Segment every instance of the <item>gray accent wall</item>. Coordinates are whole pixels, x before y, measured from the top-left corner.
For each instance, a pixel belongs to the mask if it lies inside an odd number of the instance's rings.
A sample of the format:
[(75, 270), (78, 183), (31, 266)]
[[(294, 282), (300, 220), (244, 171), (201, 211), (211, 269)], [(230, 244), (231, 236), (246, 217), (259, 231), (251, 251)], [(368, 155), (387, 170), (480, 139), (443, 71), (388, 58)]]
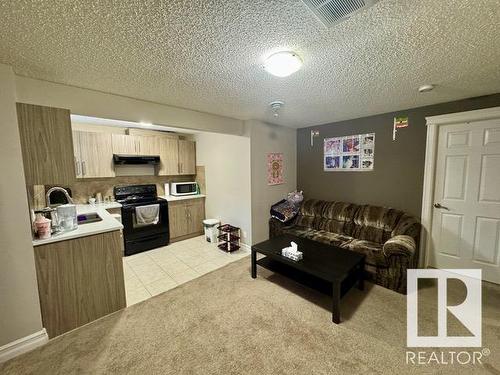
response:
[[(479, 97), (361, 118), (299, 129), (297, 135), (297, 185), (299, 190), (303, 190), (306, 198), (310, 198), (387, 206), (401, 209), (420, 218), (425, 156), (426, 132), (425, 116), (430, 116), (500, 106), (500, 94)], [(376, 132), (374, 170), (370, 172), (323, 172), (323, 138), (366, 133)], [(393, 117), (406, 115), (409, 117), (409, 127), (398, 130), (396, 141), (392, 141)], [(310, 144), (310, 130), (319, 130), (319, 137), (315, 138), (313, 148)]]

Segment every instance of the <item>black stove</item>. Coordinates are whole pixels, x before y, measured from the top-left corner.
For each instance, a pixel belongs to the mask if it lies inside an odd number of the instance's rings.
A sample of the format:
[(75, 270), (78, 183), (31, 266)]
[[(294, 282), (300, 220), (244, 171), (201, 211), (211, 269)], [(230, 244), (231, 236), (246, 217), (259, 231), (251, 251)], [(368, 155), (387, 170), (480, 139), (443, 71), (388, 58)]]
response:
[[(157, 197), (157, 192), (156, 185), (151, 184), (149, 185), (140, 185), (118, 186), (114, 187), (114, 192), (115, 200), (122, 204), (122, 219), (124, 239), (125, 255), (130, 255), (155, 248), (168, 245), (169, 241), (169, 232), (168, 201)], [(145, 223), (138, 219), (136, 211), (146, 206), (151, 206), (152, 211), (157, 210), (157, 216), (150, 222)]]

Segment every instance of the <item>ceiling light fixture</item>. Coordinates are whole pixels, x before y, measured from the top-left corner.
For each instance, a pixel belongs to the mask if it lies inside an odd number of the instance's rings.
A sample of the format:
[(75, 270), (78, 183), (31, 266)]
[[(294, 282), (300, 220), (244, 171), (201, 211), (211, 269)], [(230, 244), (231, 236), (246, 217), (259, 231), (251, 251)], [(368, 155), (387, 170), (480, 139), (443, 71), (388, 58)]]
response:
[(418, 89), (419, 92), (422, 93), (428, 92), (432, 91), (435, 87), (434, 85), (430, 84), (427, 84), (420, 86)]
[(284, 105), (284, 102), (282, 101), (274, 101), (269, 104), (273, 113), (273, 116), (277, 118), (278, 116), (279, 118), (279, 112)]
[(286, 77), (294, 73), (299, 70), (302, 66), (302, 60), (296, 53), (288, 51), (281, 51), (273, 54), (266, 59), (264, 63), (264, 69), (269, 73), (276, 76), (281, 77)]

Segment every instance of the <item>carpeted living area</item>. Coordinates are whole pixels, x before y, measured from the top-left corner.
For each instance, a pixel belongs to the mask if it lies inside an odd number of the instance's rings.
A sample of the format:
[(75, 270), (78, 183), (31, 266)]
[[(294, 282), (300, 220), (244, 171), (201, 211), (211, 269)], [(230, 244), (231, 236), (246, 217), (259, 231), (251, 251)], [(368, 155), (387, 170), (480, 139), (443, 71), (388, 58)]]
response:
[[(259, 268), (257, 280), (250, 277), (250, 258), (245, 258), (162, 294), (97, 321), (53, 340), (45, 346), (0, 365), (0, 373), (5, 374), (283, 374), (369, 374), (436, 373), (436, 367), (409, 365), (405, 363), (406, 343), (406, 296), (368, 283), (364, 292), (353, 289), (342, 300), (342, 323), (338, 325), (331, 323), (330, 297), (311, 290), (283, 277)], [(483, 289), (483, 347), (491, 349), (491, 355), (485, 357), (483, 366), (445, 365), (437, 366), (442, 373), (466, 374), (479, 373), (500, 374), (500, 287), (485, 283)], [(429, 286), (422, 291), (422, 324), (432, 327), (435, 287)], [(460, 299), (463, 290), (457, 287), (451, 292), (451, 298)]]

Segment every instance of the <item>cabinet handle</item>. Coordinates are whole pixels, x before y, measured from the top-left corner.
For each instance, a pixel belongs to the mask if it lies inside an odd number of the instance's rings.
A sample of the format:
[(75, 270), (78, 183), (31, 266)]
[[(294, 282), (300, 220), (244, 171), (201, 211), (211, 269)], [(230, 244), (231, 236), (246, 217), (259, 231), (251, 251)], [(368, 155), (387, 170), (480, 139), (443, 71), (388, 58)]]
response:
[(81, 173), (80, 168), (79, 162), (77, 160), (75, 156), (74, 160), (75, 164), (75, 170), (77, 178), (79, 176), (80, 176)]
[(82, 168), (82, 175), (85, 176), (86, 174), (86, 162), (84, 161), (81, 162)]

